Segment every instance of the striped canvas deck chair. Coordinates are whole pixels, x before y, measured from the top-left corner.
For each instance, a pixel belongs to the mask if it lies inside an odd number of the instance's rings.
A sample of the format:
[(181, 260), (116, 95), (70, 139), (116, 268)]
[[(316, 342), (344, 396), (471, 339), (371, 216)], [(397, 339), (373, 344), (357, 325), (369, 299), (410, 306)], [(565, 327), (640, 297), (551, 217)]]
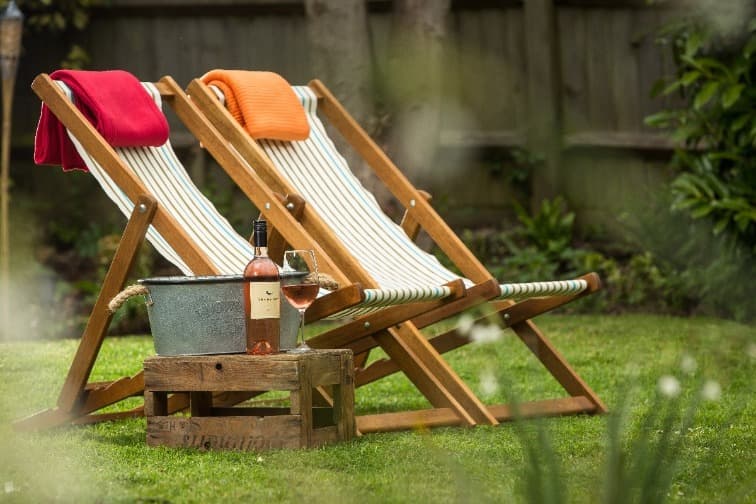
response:
[[(322, 248), (352, 282), (371, 288), (410, 289), (432, 285), (456, 285), (459, 292), (436, 302), (391, 307), (374, 313), (351, 313), (356, 317), (309, 340), (312, 347), (351, 347), (364, 365), (366, 353), (379, 345), (390, 357), (356, 370), (356, 386), (361, 386), (398, 371), (403, 371), (433, 406), (427, 410), (363, 416), (356, 418), (360, 432), (404, 429), (418, 426), (495, 424), (513, 417), (513, 409), (507, 405), (485, 406), (439, 355), (471, 341), (454, 329), (427, 340), (419, 330), (472, 308), (486, 305), (503, 326), (511, 328), (567, 392), (566, 397), (519, 404), (519, 413), (526, 416), (605, 412), (607, 408), (530, 319), (600, 289), (600, 280), (594, 272), (572, 280), (521, 284), (499, 283), (451, 230), (429, 204), (429, 195), (415, 188), (321, 82), (314, 80), (307, 86), (292, 87), (305, 109), (311, 132), (305, 141), (253, 140), (223, 106), (223, 92), (195, 78), (186, 89), (190, 97), (227, 140), (230, 150), (243, 156), (248, 165), (246, 171), (229, 170), (229, 174), (244, 190), (247, 178), (262, 178), (274, 192), (288, 196), (288, 207), (310, 234), (309, 246)], [(361, 156), (406, 210), (402, 223), (395, 224), (382, 212), (373, 196), (362, 186), (328, 137), (319, 115), (325, 116)], [(417, 247), (413, 241), (421, 227), (456, 266), (463, 276), (448, 271), (436, 258)], [(270, 220), (278, 230), (287, 223)], [(318, 314), (312, 313), (307, 321), (317, 320)]]
[[(109, 382), (90, 383), (89, 378), (111, 319), (107, 304), (123, 287), (143, 241), (147, 238), (161, 254), (187, 275), (239, 275), (253, 253), (251, 245), (236, 232), (192, 182), (168, 142), (158, 147), (112, 148), (72, 103), (72, 92), (61, 82), (52, 80), (47, 74), (39, 74), (31, 87), (65, 127), (77, 151), (104, 191), (128, 219), (122, 236), (55, 406), (16, 422), (15, 427), (21, 430), (40, 429), (68, 423), (88, 423), (143, 414), (143, 407), (115, 413), (96, 413), (101, 409), (129, 397), (142, 394), (144, 385), (142, 373)], [(241, 165), (242, 161), (227, 149), (218, 133), (199, 113), (173, 79), (166, 77), (155, 83), (141, 83), (159, 106), (166, 102), (194, 135), (201, 133), (209, 151), (227, 166)], [(250, 177), (247, 181), (250, 190), (256, 194), (255, 204), (265, 209), (264, 214), (282, 224), (281, 238), (292, 243), (304, 243), (308, 236), (301, 225), (262, 181)], [(317, 300), (312, 307), (322, 318), (358, 304), (367, 306), (389, 302), (397, 293), (363, 290), (359, 285), (349, 285)], [(188, 407), (188, 398), (178, 393), (170, 399), (169, 409), (173, 412)], [(324, 269), (335, 273), (338, 280), (346, 280), (332, 265), (322, 249), (317, 249)], [(229, 395), (217, 405), (234, 404), (245, 397)], [(426, 293), (429, 299), (447, 295), (449, 288)]]

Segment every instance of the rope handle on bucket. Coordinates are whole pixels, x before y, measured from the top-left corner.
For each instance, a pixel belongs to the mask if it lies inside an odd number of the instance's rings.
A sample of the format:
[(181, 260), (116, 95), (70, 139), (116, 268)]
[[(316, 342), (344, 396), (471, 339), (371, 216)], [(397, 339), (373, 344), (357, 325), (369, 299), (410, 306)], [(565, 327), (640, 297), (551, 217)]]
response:
[[(144, 285), (134, 284), (127, 287), (120, 292), (109, 301), (108, 306), (109, 312), (114, 313), (131, 297), (139, 295), (143, 295), (147, 297), (146, 303), (151, 306), (153, 302), (150, 296), (149, 290)], [(329, 275), (324, 273), (318, 273), (318, 282), (321, 287), (328, 290), (337, 290), (339, 286), (338, 282)]]
[(149, 291), (144, 285), (135, 284), (127, 287), (111, 299), (108, 304), (108, 308), (109, 312), (114, 313), (130, 298), (137, 295), (143, 295), (147, 297), (147, 304), (152, 305), (153, 304)]

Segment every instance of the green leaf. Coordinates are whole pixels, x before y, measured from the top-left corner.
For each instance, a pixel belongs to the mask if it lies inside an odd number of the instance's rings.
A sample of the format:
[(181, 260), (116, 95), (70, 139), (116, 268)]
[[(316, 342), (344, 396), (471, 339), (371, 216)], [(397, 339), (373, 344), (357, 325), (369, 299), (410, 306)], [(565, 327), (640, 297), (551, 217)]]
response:
[(745, 86), (742, 84), (736, 84), (728, 87), (725, 91), (722, 96), (722, 104), (725, 109), (730, 108), (740, 97)]
[(751, 59), (750, 58), (756, 50), (756, 35), (751, 35), (743, 50), (743, 54), (746, 59)]
[(751, 223), (751, 219), (747, 218), (747, 216), (739, 215), (737, 215), (734, 220), (738, 228), (741, 232), (745, 232), (747, 230)]
[(680, 80), (677, 80), (672, 82), (663, 89), (661, 94), (666, 96), (674, 92), (678, 89), (679, 89), (682, 83)]
[(696, 184), (689, 177), (682, 175), (676, 179), (672, 183), (672, 187), (676, 190), (694, 196), (701, 199), (702, 193)]
[(690, 34), (685, 43), (685, 48), (684, 52), (686, 56), (693, 56), (698, 50), (701, 46), (703, 41), (703, 35), (699, 32), (695, 31)]
[(701, 76), (701, 72), (697, 70), (693, 70), (685, 73), (680, 80), (684, 86), (688, 86), (695, 82)]
[(713, 206), (705, 204), (700, 204), (695, 208), (691, 209), (690, 214), (694, 219), (696, 219), (704, 217), (712, 212), (714, 208)]
[(671, 120), (677, 117), (678, 113), (674, 111), (663, 111), (644, 117), (644, 122), (646, 125), (658, 127), (668, 127)]
[(725, 77), (732, 78), (732, 73), (726, 65), (719, 61), (713, 58), (709, 57), (703, 58), (697, 58), (696, 61), (698, 63), (698, 67), (707, 70), (717, 70), (721, 72)]
[(665, 87), (666, 83), (664, 79), (657, 79), (654, 83), (649, 93), (650, 97), (655, 98), (661, 94)]
[(699, 110), (709, 102), (714, 95), (719, 89), (719, 82), (713, 81), (708, 81), (702, 88), (696, 96), (693, 104), (695, 109)]
[(739, 116), (731, 123), (730, 128), (732, 132), (736, 132), (743, 128), (748, 122), (751, 118), (751, 113), (747, 113)]
[(730, 220), (726, 217), (719, 219), (716, 223), (713, 229), (714, 234), (717, 235), (721, 234), (727, 227), (729, 221)]

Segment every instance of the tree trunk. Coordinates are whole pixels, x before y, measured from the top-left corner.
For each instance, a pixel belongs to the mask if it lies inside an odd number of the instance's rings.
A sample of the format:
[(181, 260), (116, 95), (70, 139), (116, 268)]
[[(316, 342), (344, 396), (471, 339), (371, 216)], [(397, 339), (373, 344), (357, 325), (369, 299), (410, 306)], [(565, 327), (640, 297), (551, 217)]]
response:
[(450, 0), (394, 0), (391, 58), (386, 86), (392, 115), (392, 131), (389, 141), (392, 157), (403, 171), (412, 174), (412, 178), (421, 183), (431, 175), (434, 157), (438, 147), (440, 130), (440, 118), (442, 106), (443, 61), (447, 19), (450, 9)]
[[(366, 127), (373, 114), (371, 81), (371, 56), (369, 46), (366, 4), (365, 0), (305, 0), (305, 7), (308, 20), (307, 27), (314, 76), (325, 83), (360, 125)], [(350, 150), (337, 133), (329, 131), (338, 149), (346, 158), (353, 171), (371, 191), (375, 188), (376, 182), (370, 170), (357, 155)]]

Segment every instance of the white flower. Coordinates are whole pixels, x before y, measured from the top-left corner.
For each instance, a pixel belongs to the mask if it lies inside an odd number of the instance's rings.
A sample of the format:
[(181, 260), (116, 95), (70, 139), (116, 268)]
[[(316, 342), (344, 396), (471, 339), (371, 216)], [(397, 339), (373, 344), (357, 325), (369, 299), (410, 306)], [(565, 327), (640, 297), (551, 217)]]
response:
[(489, 324), (485, 325), (475, 325), (470, 332), (470, 336), (473, 341), (477, 343), (490, 343), (498, 341), (502, 336), (502, 332), (501, 328), (493, 324)]
[(475, 323), (474, 319), (470, 314), (466, 313), (460, 317), (458, 321), (457, 330), (460, 334), (464, 335), (468, 335), (473, 327)]
[(682, 357), (681, 364), (681, 368), (683, 372), (687, 374), (694, 374), (697, 368), (697, 363), (695, 359), (687, 354)]
[(721, 397), (721, 386), (717, 381), (713, 380), (707, 380), (704, 384), (701, 390), (701, 395), (704, 400), (713, 401), (718, 401)]
[(491, 396), (497, 393), (499, 389), (499, 385), (494, 374), (490, 370), (486, 370), (481, 373), (480, 378), (480, 385), (481, 391), (484, 396)]
[(264, 460), (262, 456), (258, 456), (256, 459), (256, 460), (258, 463), (262, 463)]
[(4, 490), (6, 494), (12, 493), (16, 490), (15, 489), (13, 481), (6, 481), (4, 484)]
[(664, 375), (659, 379), (658, 384), (659, 391), (665, 396), (671, 398), (677, 397), (680, 393), (681, 389), (679, 381), (674, 376), (668, 375)]

